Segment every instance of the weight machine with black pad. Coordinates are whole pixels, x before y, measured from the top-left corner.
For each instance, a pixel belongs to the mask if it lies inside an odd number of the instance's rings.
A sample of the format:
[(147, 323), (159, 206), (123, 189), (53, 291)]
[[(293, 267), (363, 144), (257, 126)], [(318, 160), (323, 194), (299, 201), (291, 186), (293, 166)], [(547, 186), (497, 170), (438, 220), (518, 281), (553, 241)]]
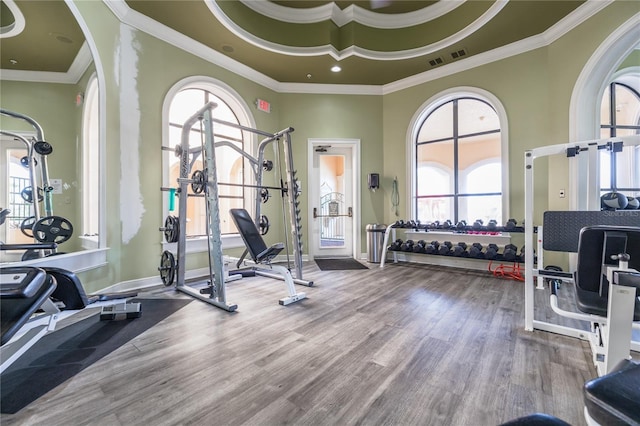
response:
[[(611, 338), (612, 334), (621, 335), (620, 329), (627, 327), (640, 329), (640, 324), (633, 322), (633, 315), (625, 317), (622, 306), (631, 306), (632, 312), (635, 291), (627, 290), (611, 285), (605, 288), (605, 283), (612, 283), (613, 277), (600, 279), (601, 275), (606, 274), (610, 262), (609, 255), (618, 255), (622, 253), (609, 253), (602, 242), (591, 243), (592, 246), (599, 244), (600, 252), (592, 255), (590, 262), (599, 268), (597, 273), (591, 272), (603, 287), (602, 291), (591, 292), (592, 303), (578, 302), (577, 309), (596, 304), (609, 303), (608, 309), (600, 310), (598, 315), (588, 311), (584, 313), (562, 310), (557, 305), (557, 295), (551, 294), (550, 299), (551, 307), (558, 315), (589, 322), (590, 331), (535, 319), (535, 291), (544, 289), (545, 278), (553, 289), (558, 280), (576, 284), (574, 278), (580, 279), (589, 273), (579, 272), (581, 267), (580, 240), (582, 230), (589, 227), (602, 226), (620, 228), (619, 232), (628, 232), (621, 228), (630, 227), (629, 242), (625, 249), (631, 252), (631, 268), (640, 269), (640, 239), (632, 231), (640, 233), (640, 210), (599, 211), (600, 201), (597, 180), (598, 150), (607, 149), (613, 150), (623, 144), (633, 146), (640, 145), (640, 136), (625, 137), (555, 145), (525, 151), (525, 246), (532, 247), (537, 242), (537, 265), (532, 251), (525, 251), (525, 327), (526, 331), (541, 330), (589, 341), (591, 345), (594, 363), (600, 375), (605, 374), (613, 367), (621, 352), (640, 351), (640, 342), (631, 340), (631, 332), (620, 341), (617, 337)], [(536, 159), (552, 155), (564, 155), (574, 159), (578, 154), (588, 158), (584, 181), (591, 182), (582, 195), (587, 199), (580, 202), (594, 210), (544, 212), (543, 225), (537, 227), (537, 237), (534, 242), (534, 163)], [(544, 250), (577, 253), (577, 274), (543, 269), (535, 267), (543, 264)], [(625, 270), (625, 265), (622, 261), (618, 269)], [(615, 303), (615, 307), (611, 309), (611, 303)]]
[[(201, 108), (183, 123), (181, 138), (181, 144), (174, 149), (164, 148), (175, 152), (180, 158), (180, 175), (177, 189), (160, 188), (164, 191), (169, 191), (179, 195), (178, 217), (165, 221), (165, 226), (159, 229), (165, 232), (166, 241), (177, 242), (177, 262), (172, 253), (165, 251), (162, 256), (160, 270), (161, 277), (165, 285), (171, 285), (175, 279), (176, 289), (208, 303), (228, 311), (235, 311), (238, 305), (227, 302), (225, 281), (242, 278), (240, 275), (229, 276), (223, 261), (218, 190), (219, 185), (236, 185), (218, 182), (215, 155), (215, 148), (225, 146), (234, 150), (247, 160), (254, 171), (256, 185), (237, 185), (256, 188), (255, 215), (257, 225), (266, 231), (269, 225), (268, 220), (260, 214), (261, 201), (270, 198), (263, 189), (279, 189), (283, 195), (283, 208), (285, 194), (289, 201), (289, 211), (285, 210), (283, 217), (289, 217), (293, 240), (293, 249), (296, 277), (292, 280), (297, 284), (312, 286), (313, 282), (305, 281), (302, 276), (302, 248), (299, 192), (291, 147), (291, 133), (294, 128), (288, 128), (274, 134), (213, 118), (211, 111), (217, 106), (212, 101)], [(202, 292), (185, 285), (186, 260), (186, 236), (184, 231), (186, 227), (187, 201), (189, 184), (196, 193), (192, 196), (204, 196), (206, 200), (208, 225), (207, 232), (210, 278), (209, 287)], [(213, 131), (214, 122), (266, 137), (259, 143), (257, 159), (228, 141), (214, 142)], [(264, 159), (264, 152), (269, 143), (284, 141), (284, 149), (286, 173), (286, 187), (268, 187), (262, 184), (262, 172), (273, 169), (273, 163)], [(202, 148), (189, 148), (190, 130), (199, 120), (204, 124), (204, 143)], [(188, 176), (196, 159), (202, 153), (204, 169)], [(280, 275), (256, 269), (256, 273), (273, 278), (283, 279)], [(287, 242), (287, 257), (289, 255)]]

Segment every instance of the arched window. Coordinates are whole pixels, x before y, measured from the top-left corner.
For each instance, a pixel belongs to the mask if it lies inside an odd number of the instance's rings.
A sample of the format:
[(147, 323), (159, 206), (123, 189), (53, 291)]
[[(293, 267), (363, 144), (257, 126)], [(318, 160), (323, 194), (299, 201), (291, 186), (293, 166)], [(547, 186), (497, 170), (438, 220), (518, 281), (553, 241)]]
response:
[(83, 111), (82, 142), (82, 222), (83, 244), (84, 248), (97, 248), (99, 234), (100, 164), (100, 144), (99, 95), (98, 78), (94, 75), (89, 80), (85, 93)]
[(414, 176), (415, 200), (414, 213), (419, 221), (428, 222), (450, 220), (454, 223), (464, 219), (469, 223), (481, 218), (486, 224), (491, 218), (502, 224), (503, 214), (503, 175), (501, 122), (494, 107), (487, 100), (465, 95), (452, 95), (435, 101), (427, 105), (420, 113), (413, 130), (415, 151)]
[[(182, 128), (185, 121), (208, 102), (214, 102), (218, 106), (212, 110), (213, 118), (245, 127), (255, 127), (246, 105), (234, 91), (223, 83), (212, 79), (203, 77), (186, 79), (171, 89), (165, 100), (165, 118), (166, 122), (165, 145), (173, 148), (181, 143)], [(241, 184), (252, 183), (251, 168), (240, 154), (227, 146), (221, 146), (215, 149), (217, 177), (219, 183)], [(218, 189), (219, 196), (220, 223), (224, 243), (225, 235), (236, 234), (236, 228), (228, 213), (231, 208), (246, 208), (251, 211), (252, 191), (246, 191), (241, 187), (221, 184)], [(188, 202), (186, 224), (186, 237), (206, 236), (207, 226), (206, 203), (204, 197), (189, 197)], [(230, 142), (245, 152), (253, 153), (253, 134), (234, 127), (213, 122), (214, 142), (224, 141)], [(177, 180), (180, 174), (178, 158), (172, 153), (165, 156), (165, 185), (174, 188), (178, 186)], [(190, 147), (201, 147), (204, 142), (204, 128), (197, 122), (191, 129)], [(197, 170), (203, 170), (203, 159), (200, 155), (193, 163), (190, 174)]]
[[(631, 73), (616, 78), (606, 89), (602, 99), (600, 111), (601, 128), (601, 138), (605, 138), (640, 134), (640, 94), (638, 90), (638, 73)], [(600, 157), (600, 194), (613, 191), (619, 191), (630, 197), (640, 197), (640, 146), (624, 146), (621, 152), (599, 151)]]

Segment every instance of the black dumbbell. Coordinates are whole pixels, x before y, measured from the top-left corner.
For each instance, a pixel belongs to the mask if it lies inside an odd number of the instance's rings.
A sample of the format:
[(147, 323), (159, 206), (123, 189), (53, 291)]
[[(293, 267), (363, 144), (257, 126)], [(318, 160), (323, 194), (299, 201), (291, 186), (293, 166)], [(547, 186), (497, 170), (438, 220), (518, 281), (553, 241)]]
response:
[(474, 242), (469, 250), (469, 256), (473, 258), (481, 259), (485, 257), (484, 253), (482, 251), (483, 247), (482, 244), (475, 242), (475, 244)]
[(508, 231), (514, 231), (517, 225), (517, 221), (514, 219), (508, 219), (508, 220), (505, 225), (505, 230)]
[(404, 221), (402, 220), (397, 220), (393, 225), (394, 228), (400, 228), (404, 227)]
[[(519, 262), (525, 262), (525, 247), (524, 244), (521, 248), (520, 253), (516, 260)], [(535, 256), (535, 249), (534, 252), (534, 263), (536, 263)]]
[(401, 250), (407, 252), (413, 251), (414, 241), (412, 240), (407, 240), (405, 243), (401, 244)]
[(438, 249), (438, 253), (442, 255), (448, 255), (452, 254), (452, 243), (449, 241), (445, 241)]
[(517, 246), (516, 246), (512, 244), (507, 244), (504, 249), (503, 254), (503, 256), (504, 260), (509, 261), (516, 261), (518, 256), (517, 255)]
[(498, 250), (499, 250), (497, 245), (493, 243), (492, 243), (487, 246), (487, 247), (484, 255), (486, 259), (490, 259), (491, 260), (496, 259), (498, 254)]
[(475, 231), (481, 231), (486, 228), (484, 228), (484, 223), (482, 219), (478, 219), (473, 223), (472, 228)]
[(461, 220), (456, 224), (456, 228), (458, 231), (462, 231), (466, 229), (467, 225), (466, 221), (465, 220)]
[(490, 219), (487, 225), (487, 230), (490, 231), (496, 231), (497, 229), (497, 221), (494, 219)]
[(389, 246), (389, 250), (393, 251), (397, 251), (401, 250), (401, 245), (403, 242), (403, 240), (402, 239), (398, 239)]
[(420, 240), (413, 246), (413, 250), (411, 250), (415, 253), (425, 253), (426, 242), (424, 240)]
[(450, 229), (452, 226), (452, 221), (450, 220), (446, 220), (441, 224), (440, 229)]
[(440, 245), (438, 241), (433, 241), (425, 247), (425, 253), (430, 254), (438, 254), (438, 249)]
[(457, 257), (467, 257), (470, 255), (469, 254), (466, 249), (467, 249), (467, 244), (464, 242), (460, 242), (454, 247), (453, 248), (453, 255)]

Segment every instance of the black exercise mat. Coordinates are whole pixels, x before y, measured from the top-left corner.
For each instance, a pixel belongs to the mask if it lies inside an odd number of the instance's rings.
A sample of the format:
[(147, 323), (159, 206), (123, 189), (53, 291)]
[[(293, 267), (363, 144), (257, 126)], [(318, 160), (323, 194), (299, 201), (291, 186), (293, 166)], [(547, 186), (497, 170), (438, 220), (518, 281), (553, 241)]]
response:
[(177, 311), (193, 300), (186, 299), (133, 299), (142, 305), (142, 316), (136, 319), (128, 320), (99, 321), (99, 313), (47, 335), (41, 339), (6, 370), (0, 377), (0, 411), (4, 414), (14, 414), (48, 392), (110, 353)]
[(322, 271), (337, 270), (347, 270), (368, 269), (367, 267), (354, 259), (350, 258), (341, 258), (339, 259), (315, 259), (315, 261), (318, 266)]

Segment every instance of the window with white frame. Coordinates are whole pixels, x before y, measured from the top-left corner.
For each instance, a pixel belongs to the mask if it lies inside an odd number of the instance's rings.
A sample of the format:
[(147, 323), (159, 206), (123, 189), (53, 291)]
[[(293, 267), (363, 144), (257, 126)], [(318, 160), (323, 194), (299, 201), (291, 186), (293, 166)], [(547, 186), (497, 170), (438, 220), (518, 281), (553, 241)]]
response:
[[(637, 74), (630, 74), (619, 77), (607, 87), (603, 96), (600, 109), (601, 131), (601, 138), (635, 135), (640, 134), (640, 106), (639, 79)], [(629, 197), (640, 197), (640, 146), (624, 146), (621, 152), (614, 152), (603, 150), (599, 152), (600, 168), (600, 188), (601, 194), (613, 191), (618, 191)]]
[(89, 80), (85, 93), (83, 109), (82, 144), (82, 231), (85, 241), (94, 241), (98, 244), (99, 231), (100, 167), (100, 144), (99, 135), (100, 131), (99, 110), (99, 89), (97, 76), (93, 75)]
[(492, 219), (502, 224), (503, 201), (502, 156), (502, 145), (500, 119), (493, 106), (485, 100), (467, 96), (460, 96), (441, 101), (426, 107), (421, 120), (416, 123), (415, 135), (415, 203), (413, 207), (418, 219), (423, 222), (451, 220), (454, 224), (463, 219), (469, 224), (480, 218), (485, 223)]
[[(214, 119), (246, 127), (251, 127), (248, 110), (245, 105), (236, 94), (229, 89), (208, 81), (192, 81), (169, 95), (168, 136), (165, 140), (171, 148), (181, 144), (182, 131), (184, 122), (208, 102), (214, 102), (217, 106), (211, 111)], [(251, 193), (239, 185), (253, 182), (250, 176), (251, 168), (244, 157), (232, 148), (222, 145), (215, 150), (219, 198), (220, 224), (222, 236), (237, 233), (235, 226), (228, 213), (231, 208), (244, 208), (251, 203)], [(187, 204), (186, 237), (197, 237), (206, 235), (207, 225), (206, 199), (201, 196), (194, 196), (190, 186)], [(213, 122), (214, 142), (228, 141), (244, 152), (252, 153), (252, 134), (238, 128), (218, 122)], [(174, 188), (178, 186), (177, 180), (180, 175), (180, 158), (170, 154), (166, 165), (168, 176), (168, 185)], [(204, 123), (198, 122), (191, 128), (188, 145), (192, 148), (202, 148), (205, 140)], [(192, 163), (190, 176), (197, 170), (203, 170), (204, 165), (201, 153)]]

